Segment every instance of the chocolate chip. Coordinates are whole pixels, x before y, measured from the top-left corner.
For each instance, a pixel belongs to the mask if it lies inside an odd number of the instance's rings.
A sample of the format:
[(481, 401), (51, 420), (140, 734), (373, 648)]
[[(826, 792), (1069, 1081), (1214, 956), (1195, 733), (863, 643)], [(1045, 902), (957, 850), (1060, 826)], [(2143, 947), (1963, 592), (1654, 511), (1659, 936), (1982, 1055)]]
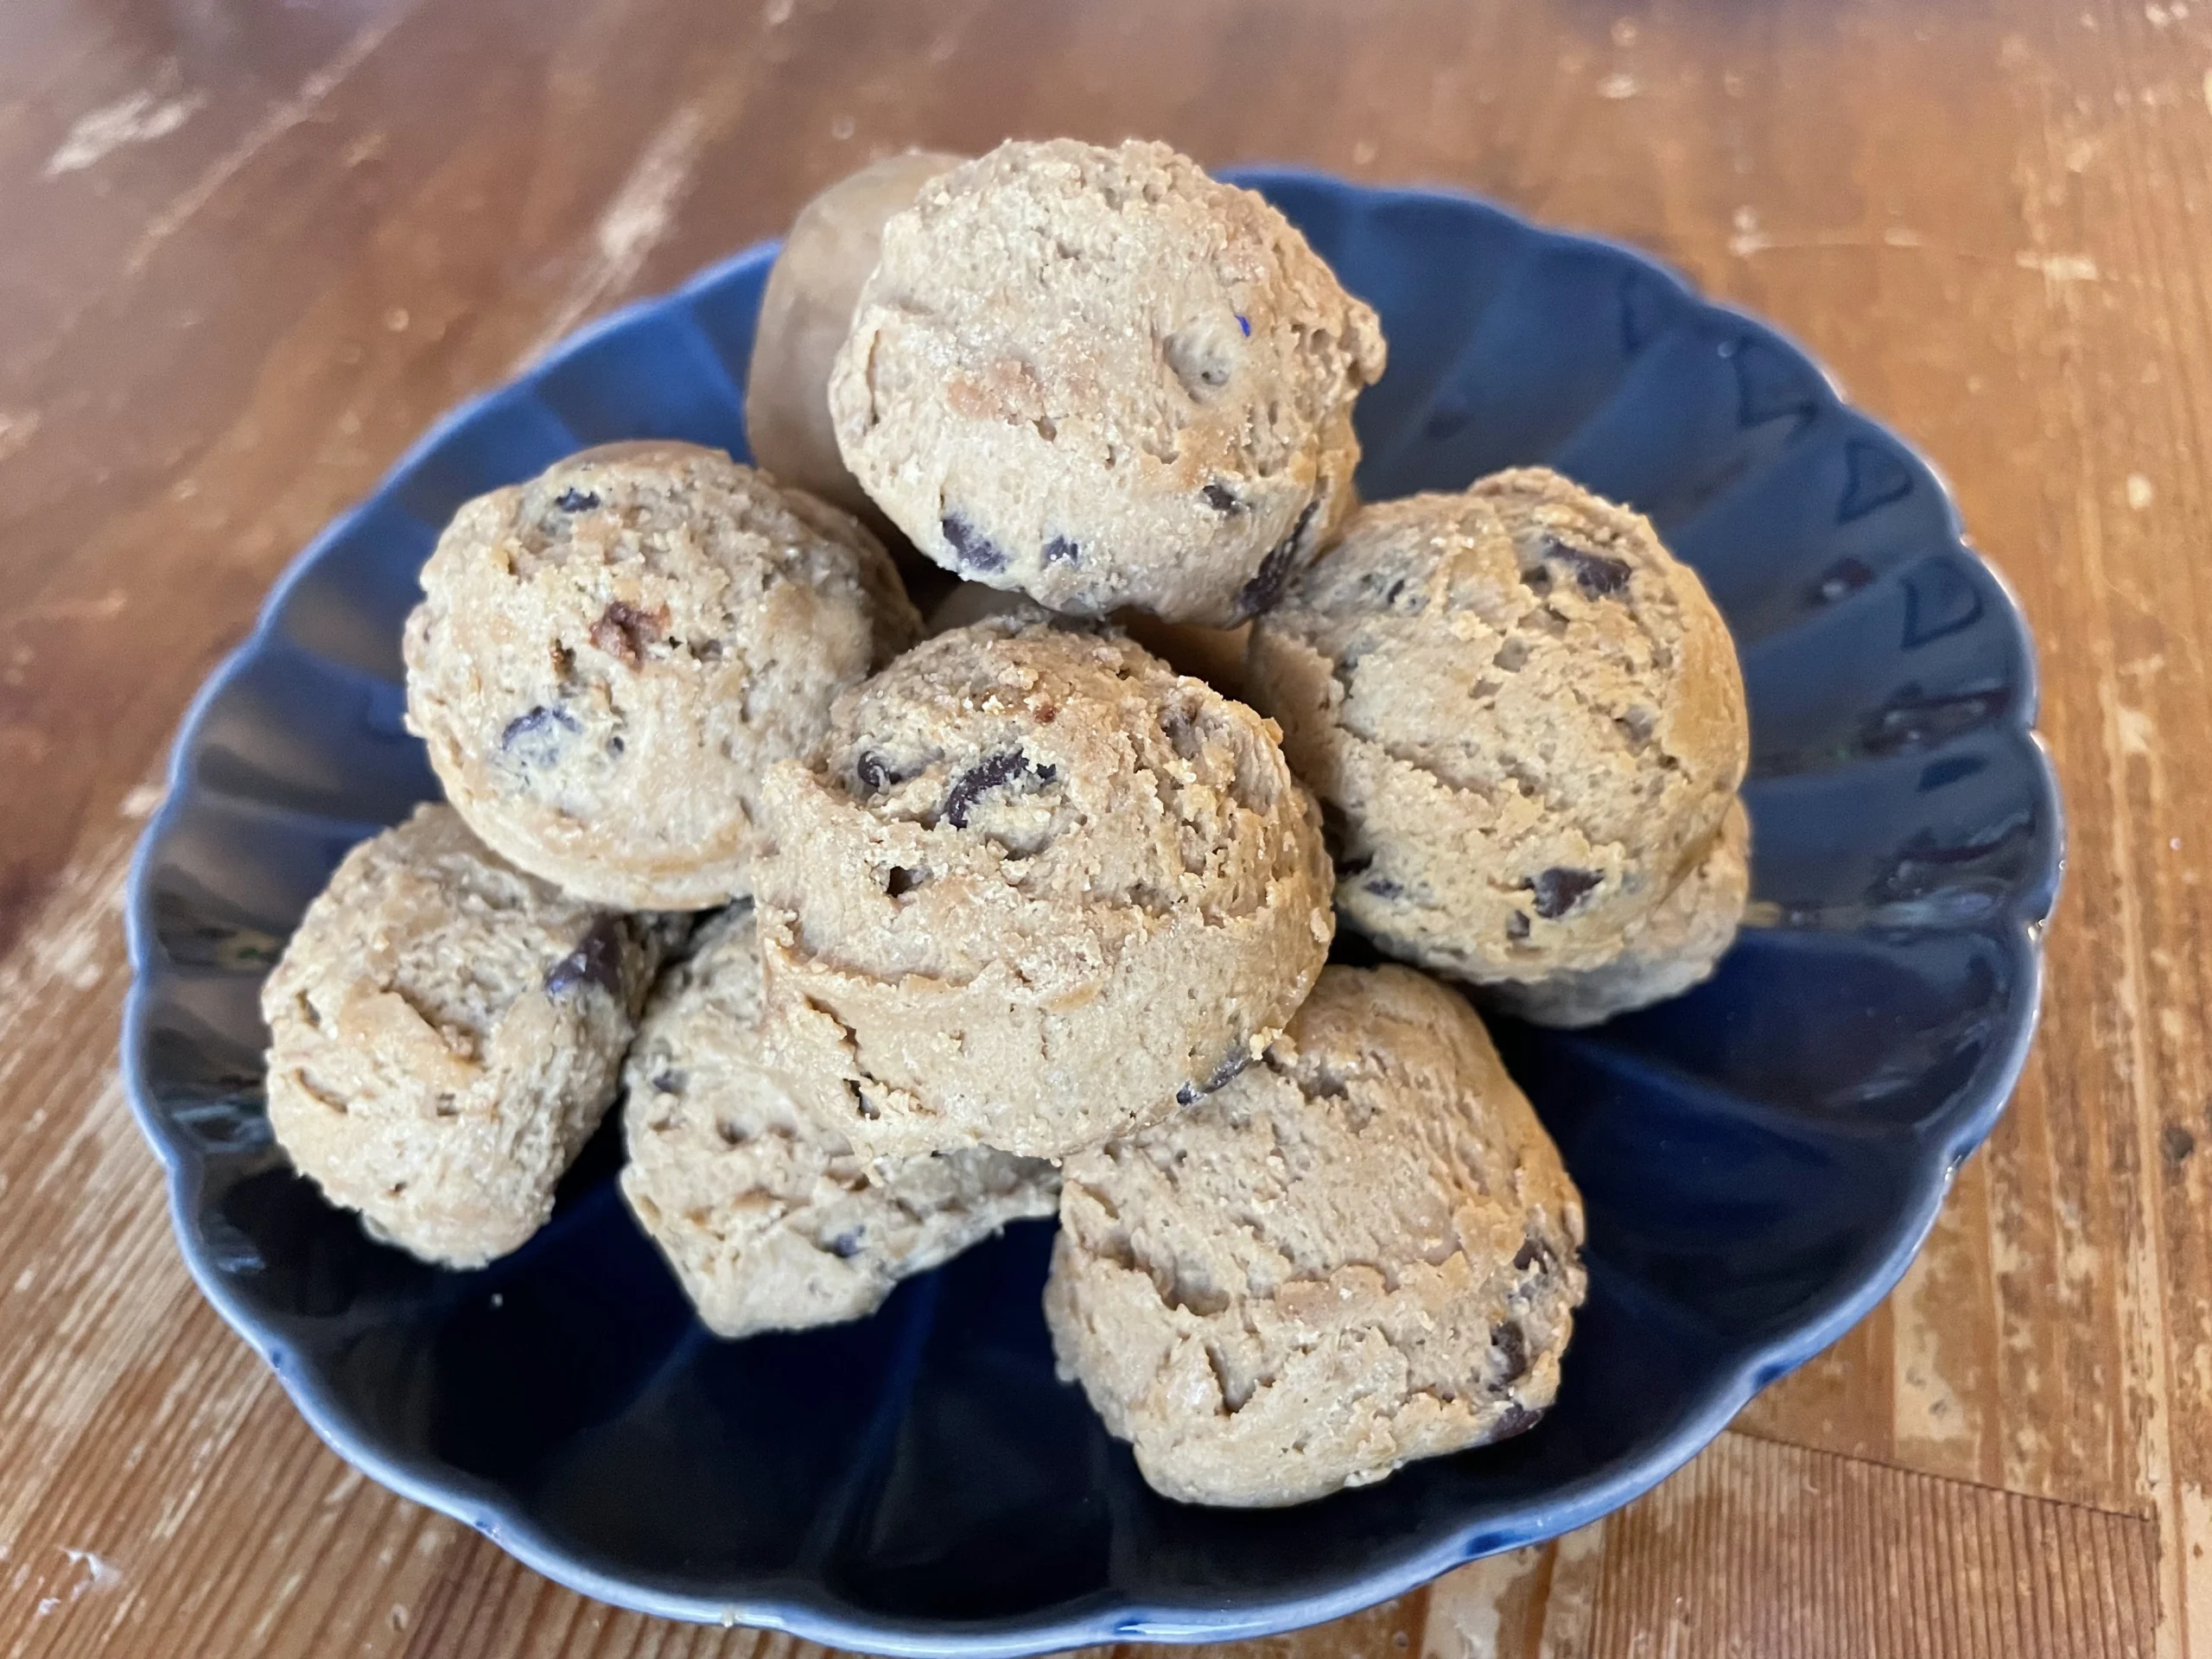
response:
[(1593, 599), (1617, 595), (1628, 590), (1633, 568), (1624, 561), (1575, 548), (1548, 537), (1541, 550), (1544, 559), (1562, 563), (1571, 570), (1586, 595)]
[(1524, 1433), (1541, 1421), (1545, 1414), (1542, 1410), (1531, 1408), (1516, 1402), (1510, 1402), (1496, 1426), (1493, 1440), (1502, 1440)]
[(1530, 936), (1532, 924), (1530, 918), (1525, 912), (1516, 910), (1508, 918), (1505, 930), (1508, 939), (1513, 942), (1525, 942)]
[(1503, 1358), (1504, 1365), (1503, 1381), (1508, 1383), (1516, 1381), (1527, 1373), (1530, 1366), (1525, 1331), (1518, 1322), (1510, 1321), (1493, 1328), (1491, 1334), (1492, 1346)]
[(559, 510), (567, 512), (579, 512), (599, 507), (601, 499), (596, 494), (571, 486), (564, 491), (556, 499), (555, 505)]
[(905, 895), (924, 884), (927, 878), (925, 872), (902, 867), (893, 867), (887, 873), (886, 888), (887, 895), (895, 899)]
[(564, 709), (540, 705), (510, 721), (503, 729), (499, 741), (502, 751), (516, 753), (525, 765), (549, 766), (563, 744), (564, 734), (581, 733), (582, 724)]
[(1203, 486), (1201, 494), (1207, 505), (1221, 514), (1230, 515), (1248, 510), (1246, 504), (1218, 481), (1211, 481)]
[(1290, 533), (1266, 555), (1252, 578), (1241, 589), (1235, 602), (1238, 617), (1246, 619), (1274, 606), (1288, 582), (1294, 563), (1302, 549), (1303, 541), (1320, 504), (1318, 499), (1310, 501), (1300, 515)]
[(963, 569), (981, 572), (1003, 571), (1008, 563), (1006, 552), (958, 513), (948, 513), (941, 518), (941, 530)]
[(855, 780), (864, 791), (873, 795), (905, 780), (910, 775), (895, 769), (880, 753), (872, 750), (861, 750), (856, 757), (854, 765)]
[(1077, 543), (1065, 537), (1055, 535), (1046, 543), (1042, 550), (1043, 560), (1047, 564), (1062, 563), (1072, 564), (1079, 563), (1081, 550)]
[(589, 638), (595, 647), (635, 668), (640, 664), (645, 646), (665, 635), (670, 619), (665, 605), (647, 612), (620, 600), (611, 601), (590, 628)]
[(824, 1247), (830, 1253), (843, 1259), (849, 1259), (857, 1255), (862, 1247), (863, 1235), (861, 1229), (855, 1228), (838, 1235), (826, 1242)]
[(1526, 884), (1535, 895), (1534, 907), (1538, 916), (1547, 919), (1555, 919), (1572, 911), (1586, 895), (1599, 885), (1603, 878), (1599, 872), (1554, 866), (1539, 874), (1532, 882)]
[(1243, 1072), (1250, 1065), (1250, 1057), (1247, 1050), (1241, 1046), (1229, 1053), (1203, 1083), (1191, 1082), (1179, 1087), (1176, 1098), (1179, 1104), (1188, 1107), (1199, 1098), (1219, 1090)]
[(1365, 891), (1374, 896), (1387, 899), (1401, 897), (1403, 891), (1400, 884), (1386, 877), (1376, 877), (1363, 883)]
[(1517, 1269), (1525, 1271), (1532, 1268), (1539, 1268), (1548, 1273), (1556, 1263), (1556, 1257), (1548, 1243), (1536, 1235), (1528, 1235), (1512, 1259), (1512, 1265)]
[(596, 919), (574, 950), (554, 963), (545, 975), (543, 983), (548, 995), (559, 995), (585, 986), (595, 986), (618, 999), (621, 994), (621, 955), (627, 925), (622, 917), (604, 914)]
[(1041, 784), (1050, 784), (1057, 775), (1054, 766), (1033, 765), (1020, 750), (1008, 750), (987, 758), (958, 776), (946, 797), (939, 816), (956, 828), (966, 828), (969, 811), (982, 795), (1029, 775)]

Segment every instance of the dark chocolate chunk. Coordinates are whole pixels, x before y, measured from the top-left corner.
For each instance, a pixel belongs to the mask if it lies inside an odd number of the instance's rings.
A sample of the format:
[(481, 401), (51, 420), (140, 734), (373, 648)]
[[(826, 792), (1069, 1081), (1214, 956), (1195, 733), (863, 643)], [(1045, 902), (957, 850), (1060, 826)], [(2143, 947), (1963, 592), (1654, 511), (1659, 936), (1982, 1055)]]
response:
[(830, 1253), (843, 1259), (849, 1259), (857, 1255), (862, 1247), (863, 1236), (861, 1229), (855, 1228), (840, 1234), (826, 1242), (824, 1247)]
[(596, 494), (571, 486), (564, 491), (554, 505), (561, 511), (572, 513), (591, 510), (601, 505), (601, 498)]
[(960, 775), (949, 791), (939, 816), (956, 828), (965, 828), (970, 810), (983, 795), (1029, 775), (1043, 785), (1052, 781), (1057, 774), (1053, 766), (1035, 766), (1019, 750), (1008, 750), (987, 758)]
[(573, 950), (555, 963), (544, 976), (544, 988), (549, 995), (560, 995), (586, 986), (595, 986), (618, 999), (621, 994), (621, 961), (626, 924), (623, 917), (609, 914), (598, 918)]
[(1246, 504), (1224, 486), (1217, 481), (1211, 481), (1203, 486), (1201, 493), (1207, 505), (1224, 516), (1247, 511)]
[(1514, 1437), (1530, 1430), (1541, 1421), (1545, 1414), (1542, 1410), (1532, 1408), (1516, 1402), (1510, 1402), (1497, 1424), (1494, 1440), (1500, 1440)]
[(510, 721), (502, 730), (499, 748), (527, 766), (545, 766), (552, 765), (569, 735), (582, 732), (581, 722), (563, 709), (540, 705)]
[(1317, 499), (1307, 503), (1287, 536), (1266, 555), (1254, 575), (1239, 592), (1236, 603), (1237, 614), (1246, 619), (1272, 607), (1279, 599), (1290, 577), (1294, 565), (1303, 547), (1304, 539), (1320, 504)]
[(1543, 558), (1567, 565), (1586, 596), (1595, 599), (1617, 595), (1628, 590), (1633, 568), (1624, 561), (1573, 547), (1554, 538), (1547, 537), (1542, 550)]
[(1504, 1368), (1502, 1380), (1510, 1384), (1526, 1374), (1530, 1368), (1526, 1334), (1522, 1325), (1515, 1321), (1509, 1321), (1493, 1328), (1491, 1334), (1492, 1345), (1503, 1358)]
[(1535, 895), (1534, 907), (1538, 916), (1547, 919), (1555, 919), (1572, 911), (1585, 896), (1599, 886), (1603, 879), (1599, 872), (1555, 866), (1539, 874), (1532, 882), (1526, 884)]
[(873, 794), (905, 781), (909, 775), (898, 770), (879, 752), (864, 749), (858, 753), (854, 763), (855, 779), (863, 790)]
[(1219, 1090), (1243, 1072), (1250, 1065), (1250, 1057), (1247, 1050), (1240, 1046), (1229, 1053), (1203, 1083), (1191, 1082), (1179, 1086), (1176, 1096), (1179, 1104), (1187, 1106), (1193, 1104), (1198, 1099)]
[(1531, 935), (1531, 920), (1526, 913), (1516, 910), (1508, 918), (1505, 930), (1508, 939), (1514, 942), (1525, 942)]
[(581, 723), (565, 710), (542, 705), (533, 708), (508, 723), (501, 733), (501, 747), (511, 747), (522, 740), (558, 728), (572, 733), (582, 731)]
[(610, 602), (588, 632), (594, 646), (635, 668), (640, 664), (645, 645), (664, 636), (669, 623), (669, 613), (664, 605), (648, 612), (619, 600)]
[(1056, 535), (1046, 541), (1042, 550), (1043, 560), (1047, 564), (1063, 563), (1072, 564), (1079, 562), (1081, 550), (1077, 543), (1065, 537)]
[(893, 867), (887, 873), (886, 888), (887, 895), (895, 899), (905, 895), (922, 885), (927, 879), (925, 872), (904, 867)]
[(1008, 563), (1006, 552), (958, 513), (947, 513), (941, 518), (941, 530), (954, 552), (957, 561), (963, 569), (979, 572), (1003, 571)]
[(1400, 884), (1386, 877), (1375, 877), (1363, 883), (1365, 891), (1374, 896), (1385, 899), (1395, 899), (1402, 896), (1403, 891)]

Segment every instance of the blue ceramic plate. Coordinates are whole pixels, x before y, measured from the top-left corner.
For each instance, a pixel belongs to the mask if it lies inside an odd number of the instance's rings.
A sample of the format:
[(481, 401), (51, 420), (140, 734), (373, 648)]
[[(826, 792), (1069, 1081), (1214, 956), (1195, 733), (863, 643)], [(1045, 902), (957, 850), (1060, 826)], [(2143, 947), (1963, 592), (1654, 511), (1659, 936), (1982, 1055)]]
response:
[(1246, 1514), (1184, 1508), (1153, 1496), (1073, 1389), (1056, 1382), (1039, 1305), (1050, 1226), (1030, 1223), (900, 1291), (870, 1320), (729, 1344), (707, 1338), (615, 1193), (616, 1141), (603, 1132), (566, 1183), (553, 1223), (522, 1252), (478, 1273), (436, 1272), (372, 1241), (289, 1170), (266, 1131), (257, 990), (274, 955), (346, 849), (436, 790), (420, 745), (403, 731), (399, 638), (420, 563), (456, 505), (589, 443), (659, 435), (745, 450), (741, 391), (770, 249), (757, 249), (584, 332), (521, 380), (453, 414), (300, 559), (188, 717), (129, 892), (133, 969), (122, 1060), (140, 1122), (167, 1165), (181, 1248), (209, 1300), (262, 1352), (318, 1433), (378, 1481), (476, 1526), (529, 1565), (595, 1598), (665, 1616), (760, 1624), (885, 1654), (1019, 1655), (1111, 1640), (1248, 1637), (1345, 1614), (1475, 1557), (1578, 1527), (1642, 1492), (1703, 1446), (1757, 1390), (1833, 1342), (1894, 1283), (1929, 1228), (1955, 1167), (1991, 1128), (2020, 1068), (2037, 1007), (2040, 931), (2060, 874), (2060, 814), (2050, 769), (2035, 739), (2032, 648), (2012, 600), (1971, 550), (1938, 480), (1897, 438), (1844, 405), (1819, 368), (1768, 327), (1702, 301), (1645, 257), (1597, 240), (1544, 232), (1477, 200), (1269, 171), (1250, 175), (1383, 318), (1392, 367), (1359, 408), (1367, 498), (1456, 486), (1503, 465), (1544, 461), (1649, 514), (1728, 614), (1741, 651), (1753, 718), (1754, 920), (1713, 981), (1680, 1001), (1578, 1035), (1502, 1027), (1500, 1040), (1588, 1200), (1590, 1286), (1556, 1408), (1534, 1433), (1296, 1510)]

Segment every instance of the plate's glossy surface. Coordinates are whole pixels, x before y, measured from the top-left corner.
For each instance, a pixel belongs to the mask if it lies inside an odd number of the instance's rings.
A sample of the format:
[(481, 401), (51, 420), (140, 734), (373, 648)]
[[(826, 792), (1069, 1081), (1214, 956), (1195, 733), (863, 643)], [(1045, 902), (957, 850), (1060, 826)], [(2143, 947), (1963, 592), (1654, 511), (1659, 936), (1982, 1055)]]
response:
[(1027, 1653), (1103, 1640), (1251, 1636), (1345, 1613), (1481, 1554), (1554, 1535), (1626, 1502), (1700, 1449), (1756, 1390), (1838, 1338), (1903, 1272), (1959, 1161), (1988, 1131), (2018, 1074), (2037, 1003), (2039, 932), (2059, 875), (2060, 815), (2050, 767), (2030, 733), (2037, 698), (2030, 642), (2010, 596), (1962, 541), (1946, 493), (1899, 440), (1848, 409), (1798, 349), (1622, 248), (1541, 230), (1470, 200), (1269, 172), (1251, 175), (1383, 317), (1392, 368), (1360, 408), (1368, 498), (1459, 485), (1500, 465), (1541, 459), (1646, 512), (1702, 575), (1737, 632), (1752, 707), (1755, 920), (1713, 981), (1677, 1002), (1578, 1035), (1501, 1027), (1506, 1056), (1550, 1125), (1589, 1203), (1592, 1285), (1554, 1412), (1519, 1440), (1411, 1468), (1380, 1486), (1274, 1514), (1208, 1513), (1154, 1498), (1073, 1389), (1055, 1382), (1039, 1303), (1050, 1227), (1031, 1223), (899, 1293), (876, 1319), (831, 1331), (723, 1344), (704, 1337), (612, 1188), (616, 1147), (604, 1132), (569, 1179), (554, 1223), (519, 1254), (477, 1274), (437, 1273), (369, 1240), (284, 1165), (263, 1118), (257, 984), (303, 906), (347, 847), (435, 790), (419, 745), (402, 730), (399, 634), (419, 563), (456, 504), (588, 443), (650, 434), (743, 448), (741, 390), (768, 250), (756, 250), (589, 330), (518, 383), (456, 412), (304, 555), (188, 717), (130, 891), (133, 965), (123, 1062), (138, 1116), (168, 1166), (182, 1250), (209, 1298), (267, 1358), (317, 1431), (378, 1480), (477, 1525), (529, 1564), (595, 1597), (675, 1617), (754, 1622), (880, 1652)]

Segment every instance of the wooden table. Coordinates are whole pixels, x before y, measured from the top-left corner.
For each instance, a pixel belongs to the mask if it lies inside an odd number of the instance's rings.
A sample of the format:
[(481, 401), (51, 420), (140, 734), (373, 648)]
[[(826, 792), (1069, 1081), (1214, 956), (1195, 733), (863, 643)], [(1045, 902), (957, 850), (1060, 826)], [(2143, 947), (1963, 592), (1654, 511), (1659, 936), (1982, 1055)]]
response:
[(1559, 1543), (1476, 1564), (1395, 1605), (1258, 1651), (1382, 1656), (2212, 1655), (2212, 1062), (2205, 1038), (2208, 845), (2212, 845), (2212, 0), (1558, 0), (1469, 7), (1437, 0), (894, 0), (832, 5), (812, 0), (5, 0), (0, 6), (0, 1650), (8, 1655), (737, 1656), (778, 1641), (640, 1620), (555, 1589), (463, 1528), (369, 1486), (314, 1440), (261, 1365), (196, 1297), (171, 1246), (159, 1178), (124, 1108), (112, 1058), (124, 981), (118, 894), (177, 715), (289, 557), (435, 416), (599, 310), (779, 229), (801, 199), (869, 156), (914, 143), (973, 151), (1007, 134), (1160, 135), (1209, 162), (1296, 160), (1368, 180), (1450, 181), (1635, 242), (1793, 331), (1955, 479), (1968, 524), (2018, 587), (2042, 639), (2047, 734), (2073, 818), (2042, 1040), (2005, 1122), (1965, 1171), (1930, 1247), (1888, 1304), (1646, 1501)]

